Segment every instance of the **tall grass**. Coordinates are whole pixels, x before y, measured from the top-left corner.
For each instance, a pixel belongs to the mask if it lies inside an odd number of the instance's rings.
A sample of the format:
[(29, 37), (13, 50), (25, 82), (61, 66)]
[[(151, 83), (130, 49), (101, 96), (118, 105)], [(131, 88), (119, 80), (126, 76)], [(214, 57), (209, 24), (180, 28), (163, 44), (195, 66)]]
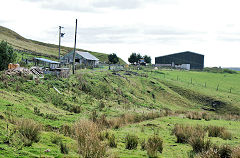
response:
[(125, 148), (131, 150), (136, 149), (138, 145), (138, 137), (135, 135), (126, 134), (128, 135), (125, 137)]
[(21, 119), (16, 121), (16, 130), (20, 133), (22, 137), (22, 141), (23, 141), (25, 146), (31, 146), (34, 142), (38, 142), (40, 138), (40, 134), (41, 128), (39, 124), (34, 121), (30, 119)]
[(232, 134), (231, 133), (227, 131), (225, 127), (213, 126), (208, 126), (207, 128), (209, 137), (219, 137), (226, 140), (226, 139), (230, 139), (232, 138)]
[(78, 150), (81, 156), (85, 158), (98, 158), (105, 157), (106, 151), (106, 147), (104, 143), (100, 141), (99, 137), (100, 131), (98, 127), (94, 122), (86, 120), (80, 120), (79, 122), (75, 123), (74, 128), (74, 135), (78, 143)]
[(155, 135), (154, 135), (150, 137), (147, 142), (147, 146), (146, 149), (147, 147), (147, 152), (148, 156), (152, 158), (157, 157), (157, 153), (160, 152), (158, 153), (162, 153), (163, 149), (163, 141), (159, 136)]
[(188, 143), (191, 137), (195, 137), (204, 138), (204, 137), (206, 133), (203, 127), (201, 126), (193, 126), (180, 124), (176, 124), (173, 130), (172, 129), (172, 133), (177, 137), (177, 143)]

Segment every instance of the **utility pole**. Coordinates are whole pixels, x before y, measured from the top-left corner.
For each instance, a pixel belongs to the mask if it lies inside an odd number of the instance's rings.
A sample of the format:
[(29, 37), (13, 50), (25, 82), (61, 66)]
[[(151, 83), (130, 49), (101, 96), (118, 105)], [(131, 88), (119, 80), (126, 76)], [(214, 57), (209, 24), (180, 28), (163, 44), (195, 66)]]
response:
[(75, 63), (76, 49), (76, 44), (77, 30), (77, 18), (76, 20), (75, 33), (75, 38), (74, 45), (73, 58), (73, 74), (75, 74)]
[(61, 41), (61, 37), (63, 37), (65, 33), (61, 33), (61, 29), (65, 27), (59, 26), (59, 63), (60, 61), (60, 51)]

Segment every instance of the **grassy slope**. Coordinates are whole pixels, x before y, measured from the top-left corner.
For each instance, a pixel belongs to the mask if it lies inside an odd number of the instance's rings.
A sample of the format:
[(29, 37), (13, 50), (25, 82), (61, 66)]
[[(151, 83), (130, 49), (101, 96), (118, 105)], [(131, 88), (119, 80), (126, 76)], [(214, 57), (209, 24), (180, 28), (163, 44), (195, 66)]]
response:
[[(235, 89), (239, 89), (239, 74), (222, 74), (199, 72), (176, 71), (160, 70), (151, 72), (143, 71), (137, 71), (140, 76), (130, 75), (125, 75), (125, 72), (120, 72), (120, 76), (110, 73), (112, 72), (99, 69), (93, 70), (80, 70), (76, 76), (72, 76), (68, 79), (55, 80), (50, 78), (47, 80), (43, 80), (39, 83), (34, 81), (25, 81), (21, 79), (8, 78), (4, 78), (4, 82), (0, 82), (0, 114), (6, 118), (5, 114), (10, 112), (15, 118), (31, 118), (45, 126), (49, 126), (58, 128), (65, 124), (70, 124), (82, 118), (89, 118), (92, 111), (96, 110), (99, 115), (104, 114), (108, 117), (114, 117), (119, 116), (124, 113), (135, 113), (152, 111), (154, 109), (168, 108), (174, 111), (178, 110), (189, 111), (201, 111), (201, 107), (206, 106), (204, 100), (188, 99), (192, 95), (207, 96), (219, 101), (226, 102), (228, 106), (222, 107), (215, 112), (226, 113), (239, 112), (239, 94), (236, 90), (231, 93), (222, 90), (216, 91), (214, 86), (223, 77), (226, 89), (231, 86)], [(240, 139), (239, 122), (234, 121), (214, 120), (209, 121), (199, 120), (191, 120), (179, 117), (164, 117), (159, 119), (147, 121), (137, 124), (129, 125), (116, 130), (111, 130), (111, 132), (116, 134), (118, 142), (118, 148), (109, 150), (122, 157), (146, 157), (146, 151), (141, 151), (139, 146), (137, 150), (128, 150), (124, 149), (124, 138), (127, 133), (136, 133), (142, 139), (147, 139), (155, 130), (159, 129), (159, 135), (164, 139), (164, 148), (162, 157), (186, 157), (191, 148), (188, 144), (175, 144), (176, 138), (171, 133), (174, 123), (213, 125), (226, 126), (234, 135), (234, 139), (226, 141), (219, 138), (210, 138), (215, 142), (233, 145), (237, 145), (238, 139)], [(0, 145), (4, 150), (0, 150), (1, 154), (7, 156), (13, 156), (19, 152), (20, 155), (24, 153), (28, 156), (35, 156), (40, 154), (40, 147), (42, 150), (51, 149), (52, 152), (47, 153), (48, 156), (62, 156), (57, 145), (52, 144), (50, 138), (56, 133), (50, 132), (42, 132), (40, 143), (34, 143), (32, 147), (25, 147), (16, 153), (12, 151), (16, 150), (1, 142), (1, 138), (6, 130), (6, 120), (2, 118), (0, 129)], [(70, 148), (70, 152), (69, 156), (74, 156), (77, 154), (76, 143), (72, 138), (62, 136), (65, 142), (67, 142)], [(56, 116), (58, 120), (47, 119), (34, 113), (34, 107), (38, 107), (44, 115), (48, 114), (52, 114)], [(199, 82), (204, 83), (207, 76), (209, 75), (207, 87), (195, 85), (183, 81), (193, 77), (193, 82), (197, 78)], [(71, 112), (70, 113), (68, 107), (81, 106), (81, 112), (78, 114)], [(64, 95), (58, 95), (52, 87), (53, 86), (60, 90)], [(100, 112), (99, 105), (102, 101), (105, 106)], [(187, 92), (180, 96), (182, 91)], [(178, 82), (175, 76), (179, 76)], [(5, 106), (10, 104), (14, 106)]]
[[(28, 39), (25, 38), (21, 36), (15, 32), (11, 30), (4, 27), (0, 26), (0, 41), (3, 40), (5, 40), (13, 46), (14, 48), (22, 50), (27, 50), (40, 53), (44, 56), (50, 56), (53, 58), (57, 58), (58, 56), (58, 45), (57, 45), (46, 43), (41, 42)], [(89, 52), (98, 58), (102, 62), (107, 62), (108, 60), (108, 55), (103, 53), (95, 52), (87, 50), (79, 49), (78, 50), (86, 51)], [(63, 55), (67, 53), (73, 49), (73, 48), (61, 46), (61, 55)], [(125, 64), (125, 63), (121, 58), (120, 60), (120, 64)]]

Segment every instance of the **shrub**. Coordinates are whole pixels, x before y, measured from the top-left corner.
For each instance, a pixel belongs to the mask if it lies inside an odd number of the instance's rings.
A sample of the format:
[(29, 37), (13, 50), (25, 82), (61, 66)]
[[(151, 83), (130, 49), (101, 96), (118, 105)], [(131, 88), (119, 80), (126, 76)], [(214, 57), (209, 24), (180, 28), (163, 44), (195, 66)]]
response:
[(162, 153), (163, 147), (163, 142), (161, 138), (159, 136), (155, 135), (153, 136), (148, 139), (147, 146), (147, 153), (149, 157), (157, 157), (157, 152), (158, 152)]
[(23, 137), (22, 138), (25, 146), (31, 146), (33, 142), (37, 142), (39, 141), (40, 129), (39, 123), (38, 125), (35, 121), (28, 119), (21, 119), (16, 122), (16, 128)]
[(231, 149), (229, 146), (225, 145), (219, 147), (215, 145), (215, 146), (212, 147), (207, 150), (206, 150), (198, 155), (198, 157), (203, 158), (240, 158), (238, 157), (233, 157), (235, 156), (234, 149)]
[(221, 138), (225, 140), (230, 139), (232, 139), (232, 135), (229, 131), (225, 130), (223, 131), (222, 132), (220, 136)]
[(205, 132), (203, 127), (201, 126), (195, 126), (197, 127), (189, 126), (185, 126), (181, 124), (176, 124), (173, 130), (172, 129), (172, 133), (177, 137), (177, 143), (188, 143), (189, 139), (193, 136), (202, 138), (205, 136)]
[(109, 142), (109, 146), (115, 148), (117, 147), (117, 144), (115, 139), (115, 135), (113, 134), (108, 137)]
[(131, 149), (136, 149), (138, 144), (138, 137), (136, 135), (132, 135), (128, 134), (127, 135), (125, 138), (126, 143), (125, 141), (126, 149), (133, 150)]
[(82, 157), (87, 158), (91, 157), (92, 158), (100, 158), (105, 156), (106, 152), (106, 148), (104, 144), (100, 141), (99, 136), (100, 131), (98, 127), (94, 122), (86, 120), (80, 120), (79, 122), (75, 123), (74, 128), (74, 135), (77, 140), (78, 144), (79, 153), (80, 153)]
[(68, 154), (69, 152), (69, 150), (66, 144), (63, 144), (61, 141), (60, 146), (60, 150), (62, 154)]
[(210, 140), (205, 140), (203, 139), (205, 138), (201, 137), (192, 136), (189, 140), (189, 144), (192, 146), (193, 150), (193, 152), (198, 153), (205, 151), (208, 151), (210, 149), (211, 145), (211, 144)]
[(188, 112), (187, 116), (186, 117), (190, 119), (197, 120), (201, 120), (202, 118), (202, 114), (198, 112)]
[(8, 64), (11, 63), (15, 62), (17, 57), (17, 54), (13, 51), (13, 47), (10, 45), (5, 41), (1, 41), (0, 44), (0, 71), (1, 71), (8, 68)]
[(232, 151), (230, 147), (226, 145), (220, 147), (218, 152), (221, 158), (231, 158)]
[(224, 127), (212, 126), (208, 126), (207, 130), (208, 128), (208, 133), (209, 137), (220, 137), (223, 130), (225, 130), (225, 128)]
[(230, 132), (227, 131), (225, 127), (212, 126), (208, 126), (207, 129), (208, 129), (208, 133), (209, 137), (219, 137), (223, 139), (231, 139), (232, 136)]

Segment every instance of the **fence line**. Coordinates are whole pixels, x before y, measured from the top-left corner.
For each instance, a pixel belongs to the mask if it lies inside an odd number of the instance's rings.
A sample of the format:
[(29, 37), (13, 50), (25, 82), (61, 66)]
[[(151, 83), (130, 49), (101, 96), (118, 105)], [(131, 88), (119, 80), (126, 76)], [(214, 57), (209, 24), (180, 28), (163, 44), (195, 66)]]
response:
[(205, 88), (213, 90), (215, 89), (216, 91), (229, 93), (236, 94), (240, 94), (240, 91), (232, 87), (227, 88), (221, 87), (221, 84), (220, 83), (216, 83), (216, 86), (211, 86), (207, 84), (209, 82), (205, 81), (204, 81), (200, 83), (193, 79), (194, 78), (189, 78), (189, 80), (183, 79), (178, 76), (177, 77), (173, 77), (168, 74), (164, 74), (166, 73), (163, 74), (159, 76), (161, 76), (165, 79), (167, 79), (178, 82), (182, 82), (181, 83), (193, 86), (202, 87), (200, 88)]

